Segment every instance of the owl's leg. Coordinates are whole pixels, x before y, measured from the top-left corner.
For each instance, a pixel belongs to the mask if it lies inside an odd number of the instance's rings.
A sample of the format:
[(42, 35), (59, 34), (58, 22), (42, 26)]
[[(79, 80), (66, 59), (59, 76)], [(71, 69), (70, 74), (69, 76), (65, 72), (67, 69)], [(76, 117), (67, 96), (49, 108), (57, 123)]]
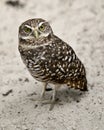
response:
[(52, 98), (51, 101), (54, 102), (56, 98), (57, 88), (56, 84), (53, 90)]
[(42, 87), (44, 87), (41, 94), (41, 98), (43, 98), (45, 94), (47, 85), (49, 83), (45, 82), (43, 84), (44, 86)]
[(50, 106), (49, 110), (52, 110), (53, 109), (56, 102), (56, 97), (57, 91), (57, 87), (56, 84), (53, 90), (52, 98), (50, 102)]

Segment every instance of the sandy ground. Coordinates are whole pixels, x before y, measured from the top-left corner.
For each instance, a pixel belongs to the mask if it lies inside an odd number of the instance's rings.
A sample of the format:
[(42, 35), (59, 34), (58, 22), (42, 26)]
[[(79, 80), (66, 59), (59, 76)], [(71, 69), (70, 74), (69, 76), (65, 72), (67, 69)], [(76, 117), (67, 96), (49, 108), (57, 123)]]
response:
[[(6, 0), (0, 0), (0, 130), (104, 130), (104, 0), (52, 0), (21, 0), (19, 4), (13, 5), (12, 6), (10, 2), (6, 3)], [(61, 104), (57, 104), (52, 111), (49, 111), (49, 105), (42, 105), (38, 103), (31, 101), (30, 98), (39, 99), (42, 88), (42, 84), (33, 79), (28, 72), (21, 60), (18, 50), (18, 28), (21, 23), (22, 22), (30, 18), (34, 18), (36, 17), (40, 17), (45, 19), (49, 21), (52, 27), (55, 34), (57, 35), (73, 47), (79, 57), (83, 62), (85, 66), (87, 71), (88, 87), (89, 91), (83, 94), (81, 92), (65, 88), (61, 88), (58, 92), (58, 98), (60, 98)], [(51, 97), (52, 91), (46, 93), (46, 98)]]

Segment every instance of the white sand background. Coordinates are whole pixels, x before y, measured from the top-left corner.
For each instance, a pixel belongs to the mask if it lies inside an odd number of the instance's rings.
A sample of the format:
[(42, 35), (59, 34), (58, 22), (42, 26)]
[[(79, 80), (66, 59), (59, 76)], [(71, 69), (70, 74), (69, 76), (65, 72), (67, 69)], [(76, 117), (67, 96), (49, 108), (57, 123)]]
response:
[[(6, 4), (6, 0), (0, 0), (0, 130), (104, 130), (104, 0), (21, 0), (20, 2), (24, 4), (24, 8), (18, 7), (13, 7)], [(28, 72), (21, 60), (18, 50), (18, 28), (21, 23), (30, 18), (35, 18), (40, 17), (49, 21), (52, 27), (55, 34), (72, 46), (78, 56), (82, 61), (86, 67), (88, 83), (88, 87), (89, 91), (83, 94), (80, 92), (65, 88), (58, 91), (58, 98), (60, 98), (61, 104), (57, 104), (52, 111), (49, 111), (49, 104), (43, 106), (39, 103), (34, 102), (29, 99), (32, 98), (40, 98), (40, 94), (42, 89), (42, 84), (33, 79)], [(52, 91), (46, 93), (46, 98), (51, 97)], [(11, 93), (6, 96), (2, 95), (12, 89), (12, 93)], [(32, 92), (35, 95), (31, 95)]]

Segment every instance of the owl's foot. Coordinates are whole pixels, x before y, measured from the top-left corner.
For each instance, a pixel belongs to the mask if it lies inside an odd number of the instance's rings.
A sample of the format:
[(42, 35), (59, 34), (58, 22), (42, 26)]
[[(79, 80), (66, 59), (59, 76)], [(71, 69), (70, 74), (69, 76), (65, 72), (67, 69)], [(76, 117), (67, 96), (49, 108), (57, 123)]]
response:
[(42, 101), (42, 104), (50, 104), (50, 106), (49, 110), (51, 111), (54, 107), (54, 106), (57, 102), (56, 98), (56, 94), (57, 90), (56, 92), (56, 86), (53, 90), (53, 92), (52, 99), (50, 100), (46, 100)]
[(43, 105), (48, 104), (50, 104), (50, 106), (49, 110), (51, 111), (54, 107), (54, 106), (57, 102), (57, 100), (52, 101), (54, 100), (46, 100), (42, 98), (38, 99), (31, 98), (30, 100), (33, 101), (40, 103)]
[(50, 104), (50, 106), (49, 110), (51, 111), (54, 107), (54, 106), (56, 103), (56, 101), (49, 100), (46, 100), (42, 101), (42, 104)]
[(41, 98), (39, 99), (30, 98), (30, 100), (40, 102), (44, 100), (45, 92), (46, 88), (48, 83), (44, 82), (43, 85), (44, 83), (43, 87), (44, 87), (41, 94)]
[[(48, 104), (50, 104), (50, 108), (49, 109), (50, 111), (53, 110), (53, 109), (56, 103), (57, 104), (59, 101), (58, 97), (57, 99), (53, 100), (44, 100), (41, 102), (43, 105)], [(60, 104), (60, 103), (59, 102), (59, 104)]]
[(42, 104), (50, 104), (50, 106), (49, 110), (52, 110), (53, 109), (55, 104), (56, 104), (58, 100), (56, 99), (56, 95), (58, 86), (56, 86), (54, 87), (52, 96), (51, 100), (45, 100), (44, 97), (47, 84), (47, 82), (44, 86), (44, 89), (41, 95), (41, 98), (37, 100), (38, 99), (33, 99), (33, 98), (30, 100), (40, 102)]

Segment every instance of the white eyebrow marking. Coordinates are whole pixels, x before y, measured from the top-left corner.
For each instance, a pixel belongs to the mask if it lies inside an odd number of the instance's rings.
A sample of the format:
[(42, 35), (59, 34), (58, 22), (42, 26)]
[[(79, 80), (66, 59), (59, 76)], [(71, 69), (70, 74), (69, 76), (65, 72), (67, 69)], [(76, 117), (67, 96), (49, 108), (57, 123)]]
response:
[(43, 23), (47, 23), (45, 22), (41, 22), (41, 24), (40, 22), (38, 26), (40, 27)]
[(30, 28), (32, 30), (34, 30), (34, 28), (28, 25), (25, 25), (25, 27)]

